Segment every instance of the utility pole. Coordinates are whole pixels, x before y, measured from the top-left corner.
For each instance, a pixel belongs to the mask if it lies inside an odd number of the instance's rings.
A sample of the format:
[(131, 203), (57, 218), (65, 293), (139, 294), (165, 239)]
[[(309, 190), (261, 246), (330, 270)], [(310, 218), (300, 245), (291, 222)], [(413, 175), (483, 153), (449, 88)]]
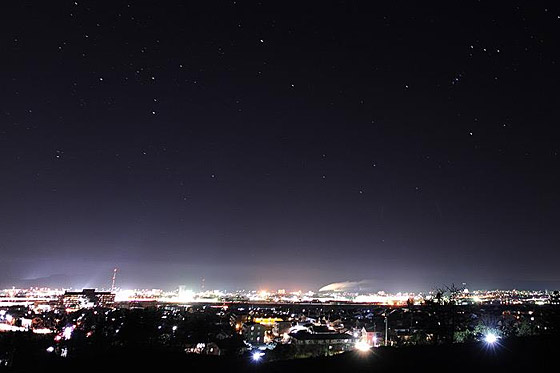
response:
[(385, 346), (387, 346), (388, 340), (388, 316), (396, 311), (396, 309), (393, 309), (391, 312), (387, 313), (388, 309), (387, 309), (384, 314), (385, 318)]
[(385, 313), (385, 346), (387, 346), (388, 340), (388, 315), (389, 314)]

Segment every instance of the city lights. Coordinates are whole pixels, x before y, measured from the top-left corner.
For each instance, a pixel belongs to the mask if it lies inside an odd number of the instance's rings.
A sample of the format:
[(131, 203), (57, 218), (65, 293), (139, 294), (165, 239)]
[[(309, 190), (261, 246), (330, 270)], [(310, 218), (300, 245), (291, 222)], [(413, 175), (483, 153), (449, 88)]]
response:
[[(394, 306), (420, 305), (427, 301), (431, 303), (434, 299), (433, 292), (421, 293), (406, 292), (393, 294), (382, 291), (374, 293), (360, 293), (328, 291), (289, 292), (284, 289), (278, 291), (248, 290), (229, 292), (221, 290), (206, 290), (198, 292), (180, 286), (174, 290), (152, 289), (121, 289), (111, 292), (86, 289), (79, 291), (68, 289), (31, 288), (27, 289), (6, 289), (0, 290), (0, 307), (21, 306), (30, 307), (36, 312), (47, 312), (55, 309), (62, 297), (66, 312), (73, 312), (83, 308), (94, 308), (99, 304), (110, 306), (114, 303), (122, 303), (133, 302), (147, 304), (153, 303), (162, 304), (172, 304), (219, 303), (226, 307), (223, 303), (230, 301), (251, 301), (265, 303), (319, 303), (326, 304), (349, 303)], [(454, 303), (463, 305), (504, 304), (526, 304), (533, 305), (554, 304), (558, 303), (557, 298), (553, 298), (553, 294), (540, 290), (527, 291), (519, 290), (465, 290), (454, 298)], [(0, 321), (11, 322), (12, 316), (4, 310), (0, 310)], [(274, 322), (274, 318), (262, 317), (262, 322)]]
[[(303, 292), (288, 301), (284, 296), (295, 296), (289, 292), (268, 291), (268, 297), (253, 302), (249, 300), (258, 290), (236, 291), (237, 301), (226, 299), (233, 295), (224, 291), (208, 290), (198, 292), (182, 289), (168, 291), (154, 288), (130, 292), (131, 298), (119, 301), (102, 301), (108, 298), (105, 292), (92, 289), (84, 291), (59, 291), (58, 300), (45, 297), (48, 307), (38, 307), (42, 303), (35, 300), (34, 305), (0, 308), (0, 332), (23, 332), (46, 341), (41, 350), (45, 356), (72, 357), (85, 351), (92, 336), (102, 336), (112, 343), (135, 343), (140, 333), (122, 333), (127, 328), (131, 328), (137, 315), (153, 315), (144, 319), (155, 337), (152, 341), (160, 347), (170, 346), (180, 353), (217, 356), (233, 353), (222, 348), (222, 341), (243, 341), (235, 349), (235, 355), (245, 354), (245, 364), (251, 364), (256, 368), (264, 362), (274, 364), (278, 356), (291, 358), (330, 356), (352, 352), (357, 361), (367, 361), (370, 357), (383, 355), (387, 349), (377, 349), (380, 345), (397, 350), (403, 346), (433, 345), (434, 326), (443, 329), (448, 325), (449, 309), (426, 302), (426, 294), (407, 293), (408, 304), (385, 305), (388, 299), (395, 299), (391, 294), (379, 292), (378, 303), (355, 303), (351, 300), (359, 299), (355, 293), (325, 294)], [(536, 335), (544, 335), (557, 328), (551, 320), (553, 308), (542, 308), (536, 302), (548, 296), (547, 304), (555, 304), (555, 293), (511, 290), (462, 291), (456, 304), (461, 304), (475, 294), (486, 302), (500, 307), (481, 307), (480, 303), (472, 304), (467, 315), (460, 306), (456, 308), (453, 327), (460, 331), (451, 337), (442, 339), (442, 343), (463, 343), (478, 338), (481, 347), (498, 355), (510, 346), (501, 335), (516, 335), (518, 327), (508, 329), (509, 325), (522, 325), (533, 328)], [(38, 291), (33, 289), (5, 289), (10, 297), (38, 297)], [(78, 302), (80, 307), (67, 311), (67, 305), (85, 297), (92, 301)], [(200, 339), (192, 330), (194, 324), (201, 334), (210, 336)], [(191, 302), (183, 303), (185, 293)], [(522, 301), (502, 303), (505, 299)], [(489, 319), (496, 328), (489, 328)], [(81, 349), (70, 348), (79, 345)]]

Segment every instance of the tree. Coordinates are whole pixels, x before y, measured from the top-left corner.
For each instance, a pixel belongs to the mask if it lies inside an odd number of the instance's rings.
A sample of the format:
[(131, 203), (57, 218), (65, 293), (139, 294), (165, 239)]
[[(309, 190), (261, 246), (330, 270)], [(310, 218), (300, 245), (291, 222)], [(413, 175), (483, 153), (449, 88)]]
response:
[(435, 306), (434, 313), (437, 324), (434, 331), (434, 343), (443, 342), (451, 342), (455, 339), (456, 323), (456, 306), (461, 295), (464, 291), (464, 286), (458, 287), (453, 283), (450, 285), (444, 285), (434, 290), (431, 304)]

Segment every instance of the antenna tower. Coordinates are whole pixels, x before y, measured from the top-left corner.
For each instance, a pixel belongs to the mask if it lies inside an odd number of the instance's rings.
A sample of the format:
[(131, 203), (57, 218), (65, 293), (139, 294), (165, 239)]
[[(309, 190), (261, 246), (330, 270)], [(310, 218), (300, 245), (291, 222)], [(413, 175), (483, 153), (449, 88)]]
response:
[(113, 271), (112, 282), (111, 288), (111, 292), (114, 293), (115, 291), (115, 287), (116, 277), (118, 269), (118, 268), (115, 267)]

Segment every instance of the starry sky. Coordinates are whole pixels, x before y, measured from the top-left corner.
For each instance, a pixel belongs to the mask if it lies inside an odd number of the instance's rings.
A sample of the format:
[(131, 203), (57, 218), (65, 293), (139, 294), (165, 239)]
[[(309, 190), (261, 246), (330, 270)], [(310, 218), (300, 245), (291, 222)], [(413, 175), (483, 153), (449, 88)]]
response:
[(426, 290), (453, 282), (476, 288), (559, 288), (560, 131), (559, 126), (560, 8), (556, 2), (518, 1), (373, 2), (369, 1), (282, 2), (278, 1), (16, 1), (4, 4), (0, 24), (0, 285), (109, 286), (113, 266), (120, 267), (118, 286), (173, 288), (182, 284), (198, 290), (204, 277), (207, 288), (316, 289), (331, 282), (357, 281), (375, 290)]

